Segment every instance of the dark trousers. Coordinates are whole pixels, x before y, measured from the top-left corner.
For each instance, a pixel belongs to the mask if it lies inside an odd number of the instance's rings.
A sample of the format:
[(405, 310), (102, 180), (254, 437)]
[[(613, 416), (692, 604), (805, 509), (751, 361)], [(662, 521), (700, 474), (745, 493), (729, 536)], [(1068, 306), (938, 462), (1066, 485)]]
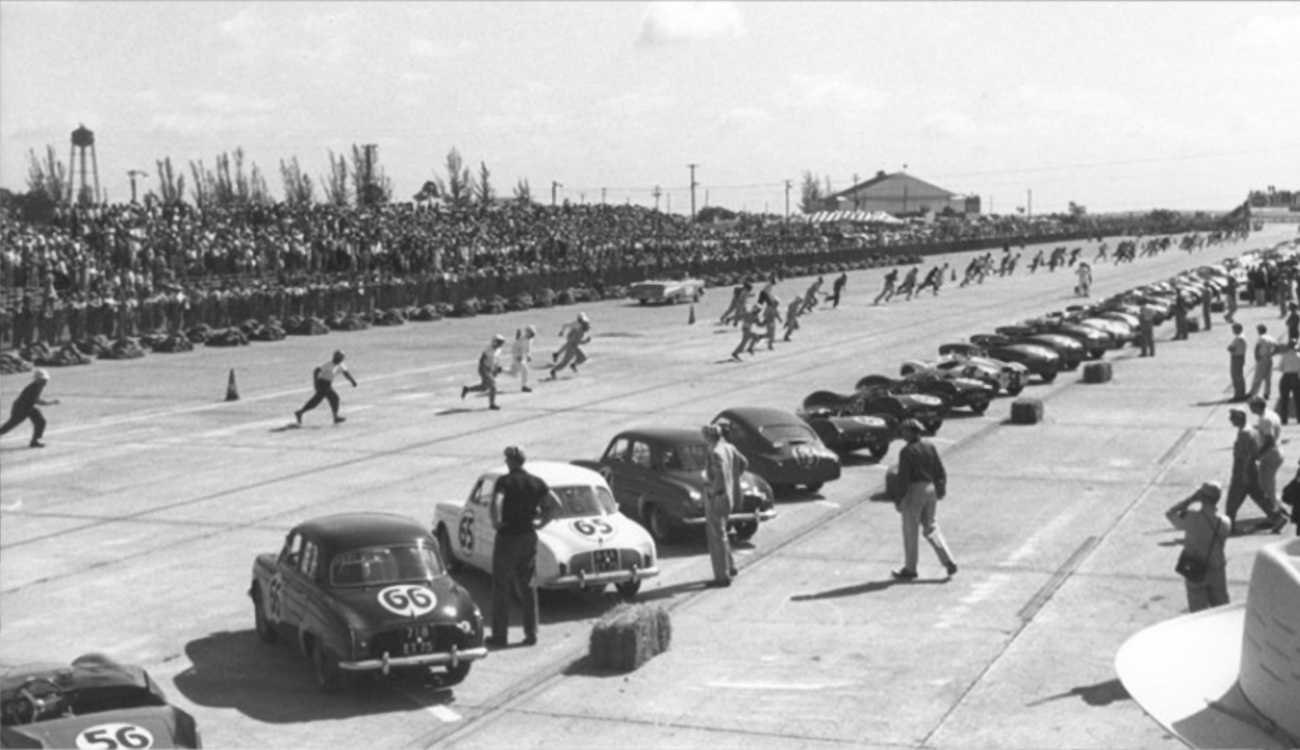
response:
[(306, 403), (300, 411), (305, 412), (312, 410), (319, 405), (322, 400), (327, 400), (330, 406), (332, 412), (337, 418), (340, 402), (340, 398), (333, 388), (331, 381), (320, 379), (315, 380), (315, 393)]
[(506, 640), (510, 622), (511, 600), (517, 598), (521, 601), (523, 612), (523, 626), (525, 637), (536, 638), (538, 626), (538, 598), (534, 585), (537, 538), (536, 533), (520, 534), (508, 534), (498, 533), (495, 538), (492, 569), (492, 638)]
[(1236, 356), (1230, 355), (1230, 372), (1234, 394), (1233, 399), (1236, 401), (1244, 401), (1248, 397), (1244, 373), (1245, 361), (1245, 356)]
[(34, 406), (24, 410), (12, 410), (9, 420), (0, 427), (0, 435), (7, 433), (28, 419), (32, 420), (33, 428), (32, 442), (39, 441), (43, 435), (47, 423), (40, 410)]
[(1155, 356), (1155, 351), (1154, 332), (1152, 323), (1144, 320), (1140, 325), (1140, 334), (1141, 356)]
[(1297, 419), (1300, 420), (1300, 373), (1283, 373), (1279, 381), (1279, 390), (1278, 411), (1282, 425), (1287, 423), (1292, 404), (1297, 410)]

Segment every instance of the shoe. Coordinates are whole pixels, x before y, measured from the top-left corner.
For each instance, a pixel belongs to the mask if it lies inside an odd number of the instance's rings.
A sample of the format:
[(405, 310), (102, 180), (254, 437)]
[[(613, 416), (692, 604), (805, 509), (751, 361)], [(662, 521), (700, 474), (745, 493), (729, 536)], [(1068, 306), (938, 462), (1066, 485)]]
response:
[(493, 404), (489, 406), (490, 411), (491, 410), (498, 410), (501, 408), (500, 407), (494, 404)]
[(1270, 528), (1270, 533), (1275, 534), (1280, 534), (1285, 528), (1289, 520), (1287, 516), (1279, 514), (1279, 515)]
[(536, 635), (527, 635), (523, 641), (523, 645), (528, 646), (532, 646), (537, 644), (537, 639)]
[(484, 642), (485, 646), (492, 648), (504, 648), (507, 644), (506, 638), (493, 636), (485, 639)]
[(554, 369), (552, 369), (549, 373), (548, 379), (551, 380), (555, 380), (556, 378), (556, 373)]
[(733, 352), (731, 356), (731, 360), (732, 359), (735, 361), (739, 362), (743, 361), (738, 353)]
[(730, 579), (714, 579), (705, 584), (710, 588), (717, 588), (730, 587), (732, 583)]
[(904, 568), (891, 572), (891, 576), (896, 580), (913, 580), (917, 578), (917, 573)]
[(958, 566), (952, 562), (947, 562), (945, 566), (947, 573), (950, 577), (955, 575), (958, 571)]
[(578, 372), (577, 366), (575, 363), (574, 365), (570, 365), (570, 368), (572, 372), (576, 375)]
[(526, 387), (526, 386), (521, 389), (522, 392), (529, 393), (533, 391), (534, 390), (530, 387)]
[(464, 400), (468, 392), (468, 386), (463, 386), (462, 388), (461, 399)]
[(301, 426), (302, 422), (302, 411), (295, 411), (294, 414), (297, 425)]
[(42, 448), (46, 447), (45, 444), (37, 440), (32, 440), (29, 445), (33, 448)]
[(738, 576), (738, 568), (732, 567), (729, 571), (730, 578), (734, 578)]
[(346, 421), (346, 417), (336, 416), (334, 418), (334, 424), (338, 424), (342, 423)]

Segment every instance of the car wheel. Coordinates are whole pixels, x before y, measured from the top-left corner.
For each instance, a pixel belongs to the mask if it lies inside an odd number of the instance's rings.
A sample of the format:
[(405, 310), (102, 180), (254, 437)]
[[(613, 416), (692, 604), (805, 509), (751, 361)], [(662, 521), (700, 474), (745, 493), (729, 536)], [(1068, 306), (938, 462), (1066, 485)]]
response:
[(631, 580), (616, 584), (615, 587), (619, 594), (625, 599), (631, 600), (636, 597), (641, 587), (641, 580)]
[(732, 532), (738, 540), (745, 541), (751, 539), (757, 532), (759, 525), (757, 521), (747, 521), (738, 523), (732, 528)]
[(657, 543), (668, 543), (674, 538), (675, 532), (669, 515), (658, 505), (651, 505), (647, 512), (647, 528)]
[(1095, 360), (1103, 357), (1105, 353), (1105, 349), (1093, 349), (1088, 352), (1090, 358)]
[(449, 666), (442, 676), (441, 687), (447, 687), (457, 685), (464, 681), (470, 671), (472, 664), (470, 661), (464, 661), (453, 667)]
[(449, 572), (454, 573), (458, 572), (462, 569), (462, 564), (456, 557), (452, 548), (449, 533), (444, 525), (440, 525), (437, 530), (436, 537), (443, 558)]
[(825, 482), (819, 481), (806, 484), (806, 489), (810, 492), (816, 492), (820, 490), (823, 486)]
[(987, 400), (983, 399), (973, 402), (969, 405), (970, 410), (975, 414), (980, 415), (984, 414), (987, 410), (990, 404), (991, 403)]
[(1014, 386), (1007, 389), (1007, 394), (1012, 397), (1018, 396), (1024, 389), (1024, 385), (1022, 381)]
[(275, 644), (278, 639), (278, 634), (274, 627), (266, 618), (264, 609), (262, 593), (260, 587), (254, 587), (252, 594), (254, 606), (255, 629), (260, 639), (267, 644)]
[(929, 420), (922, 423), (923, 426), (928, 433), (932, 435), (936, 434), (943, 424), (943, 420), (939, 419), (940, 420)]
[(1045, 372), (1040, 375), (1044, 383), (1052, 383), (1056, 378), (1058, 373), (1054, 371), (1050, 372)]
[(337, 691), (340, 687), (342, 682), (342, 673), (338, 666), (338, 660), (328, 649), (318, 641), (313, 640), (312, 647), (312, 654), (313, 672), (317, 685), (321, 692), (330, 693)]
[(880, 461), (887, 455), (889, 448), (889, 443), (878, 445), (874, 445), (869, 448), (869, 452), (873, 459)]
[(639, 304), (644, 306), (648, 304), (648, 300), (646, 299), (639, 299)]

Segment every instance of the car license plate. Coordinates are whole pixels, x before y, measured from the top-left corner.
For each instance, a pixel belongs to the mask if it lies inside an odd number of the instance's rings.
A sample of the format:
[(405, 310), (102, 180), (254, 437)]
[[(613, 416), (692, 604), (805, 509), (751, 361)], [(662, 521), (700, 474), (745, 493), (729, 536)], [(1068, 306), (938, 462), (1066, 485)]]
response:
[(618, 550), (614, 549), (602, 549), (594, 552), (593, 557), (594, 566), (598, 572), (609, 572), (619, 570), (619, 559)]
[(402, 628), (402, 654), (406, 656), (429, 654), (436, 650), (436, 638), (435, 627), (431, 625), (421, 625), (417, 626), (410, 626)]

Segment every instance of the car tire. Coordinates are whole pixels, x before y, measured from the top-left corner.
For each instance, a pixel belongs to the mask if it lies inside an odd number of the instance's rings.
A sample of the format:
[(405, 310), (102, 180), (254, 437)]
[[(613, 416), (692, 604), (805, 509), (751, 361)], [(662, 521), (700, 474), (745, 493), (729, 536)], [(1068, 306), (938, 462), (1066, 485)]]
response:
[(472, 666), (472, 662), (468, 661), (463, 661), (454, 667), (448, 666), (441, 678), (440, 687), (449, 687), (457, 685), (464, 681), (468, 675)]
[(338, 666), (338, 659), (323, 645), (318, 640), (312, 639), (312, 656), (313, 674), (319, 690), (324, 693), (334, 693), (342, 686), (343, 678), (342, 672)]
[(752, 538), (757, 532), (759, 525), (757, 521), (747, 521), (738, 523), (732, 528), (732, 532), (739, 541), (746, 541)]
[(1052, 383), (1057, 378), (1058, 373), (1054, 371), (1052, 372), (1045, 372), (1040, 375), (1041, 378), (1044, 383)]
[(670, 517), (659, 505), (655, 504), (649, 506), (646, 512), (646, 528), (657, 543), (669, 543), (677, 536)]
[(943, 425), (943, 419), (937, 420), (929, 420), (922, 423), (922, 425), (928, 434), (932, 435), (936, 434)]
[(252, 593), (254, 608), (255, 629), (259, 638), (263, 643), (270, 644), (276, 643), (278, 639), (278, 634), (275, 628), (266, 617), (263, 602), (263, 598), (260, 586), (255, 586)]
[(889, 444), (887, 443), (880, 445), (874, 445), (869, 448), (869, 453), (874, 460), (879, 461), (883, 460), (887, 454), (889, 449)]
[(1016, 397), (1024, 390), (1024, 386), (1023, 382), (1007, 389), (1007, 395), (1012, 397)]
[(1092, 349), (1094, 350), (1089, 350), (1088, 354), (1090, 359), (1099, 359), (1103, 357), (1105, 353), (1106, 349)]
[(824, 486), (824, 482), (820, 481), (809, 483), (808, 482), (805, 486), (808, 492), (814, 493), (820, 490)]
[(443, 558), (449, 572), (454, 573), (459, 572), (462, 568), (462, 564), (455, 555), (451, 545), (451, 541), (445, 525), (440, 525), (437, 530), (436, 537)]
[(628, 600), (634, 599), (639, 592), (641, 587), (642, 581), (639, 579), (635, 580), (631, 580), (615, 584), (615, 587), (621, 597)]
[(969, 407), (972, 413), (979, 415), (983, 415), (989, 407), (990, 403), (988, 400), (981, 400), (971, 403)]

